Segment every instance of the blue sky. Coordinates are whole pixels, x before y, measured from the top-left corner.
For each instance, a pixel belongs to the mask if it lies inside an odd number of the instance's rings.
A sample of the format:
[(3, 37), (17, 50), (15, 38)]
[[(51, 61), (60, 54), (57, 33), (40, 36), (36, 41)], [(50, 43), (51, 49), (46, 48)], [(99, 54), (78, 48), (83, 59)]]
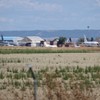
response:
[(66, 30), (79, 29), (87, 29), (87, 26), (90, 26), (90, 29), (100, 29), (100, 0), (0, 0), (0, 30), (60, 30), (62, 29)]

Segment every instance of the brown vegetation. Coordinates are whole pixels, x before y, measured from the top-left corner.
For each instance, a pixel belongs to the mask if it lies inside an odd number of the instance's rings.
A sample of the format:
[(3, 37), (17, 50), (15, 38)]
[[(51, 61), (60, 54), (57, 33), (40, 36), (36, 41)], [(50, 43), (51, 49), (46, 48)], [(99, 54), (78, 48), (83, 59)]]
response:
[(33, 69), (37, 78), (38, 84), (38, 89), (37, 93), (38, 97), (39, 100), (100, 100), (100, 54), (98, 53), (58, 53), (44, 54), (40, 53), (42, 54), (0, 54), (0, 100), (34, 100), (34, 98), (33, 93), (34, 95), (33, 87), (34, 87), (32, 78), (31, 77), (30, 73), (28, 73), (28, 69), (27, 64), (31, 64), (33, 65)]

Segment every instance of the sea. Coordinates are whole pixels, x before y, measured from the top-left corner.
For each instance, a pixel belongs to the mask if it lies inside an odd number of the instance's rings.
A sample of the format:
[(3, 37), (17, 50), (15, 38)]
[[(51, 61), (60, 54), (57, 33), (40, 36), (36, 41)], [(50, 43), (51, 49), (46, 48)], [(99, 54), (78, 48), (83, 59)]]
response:
[(85, 34), (87, 38), (92, 38), (90, 37), (96, 38), (100, 37), (100, 30), (91, 30), (87, 29), (89, 30), (37, 30), (23, 31), (0, 31), (0, 35), (3, 35), (5, 37), (19, 37), (34, 36), (38, 36), (42, 38), (54, 38), (59, 37), (74, 38), (82, 38)]

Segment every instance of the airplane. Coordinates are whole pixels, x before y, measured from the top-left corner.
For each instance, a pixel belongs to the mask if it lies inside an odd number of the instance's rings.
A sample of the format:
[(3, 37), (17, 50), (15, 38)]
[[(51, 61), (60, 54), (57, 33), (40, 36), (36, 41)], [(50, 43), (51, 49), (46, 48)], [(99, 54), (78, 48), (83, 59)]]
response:
[(17, 46), (14, 42), (2, 41), (0, 42), (0, 46)]
[(0, 46), (17, 46), (16, 43), (9, 41), (4, 40), (3, 34), (2, 36), (1, 34)]
[(84, 36), (84, 42), (83, 43), (84, 45), (89, 47), (98, 46), (100, 44), (96, 41), (88, 41), (85, 35)]
[(57, 45), (50, 45), (45, 42), (44, 43), (44, 47), (57, 47)]

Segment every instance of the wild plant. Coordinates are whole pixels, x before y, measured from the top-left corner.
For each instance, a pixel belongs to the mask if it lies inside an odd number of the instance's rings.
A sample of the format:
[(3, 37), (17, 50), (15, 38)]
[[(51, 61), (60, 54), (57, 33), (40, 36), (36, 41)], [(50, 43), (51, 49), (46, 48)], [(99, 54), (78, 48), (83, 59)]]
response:
[(14, 80), (13, 85), (14, 87), (18, 89), (19, 88), (21, 87), (21, 82), (17, 80)]
[(92, 82), (90, 81), (92, 80), (86, 79), (85, 78), (84, 83), (85, 87), (88, 88), (86, 87), (90, 88), (94, 87), (93, 86)]
[(26, 72), (27, 79), (28, 78), (32, 78), (32, 75), (29, 70)]
[(27, 77), (25, 73), (15, 73), (13, 76), (14, 79), (26, 79), (26, 77)]
[(17, 63), (21, 63), (21, 60), (19, 59), (18, 58)]
[(64, 80), (68, 80), (70, 78), (69, 75), (70, 74), (64, 74), (63, 77)]
[(2, 84), (0, 87), (0, 90), (3, 90), (7, 88), (7, 86)]
[(25, 91), (26, 89), (26, 87), (24, 83), (21, 87), (21, 91)]
[(12, 72), (12, 71), (8, 66), (7, 68), (7, 72)]
[(18, 69), (12, 68), (12, 72), (14, 73), (18, 73)]
[(83, 58), (83, 60), (86, 60), (86, 58)]
[(14, 74), (10, 73), (6, 75), (6, 78), (13, 79), (13, 75)]
[(0, 75), (0, 79), (4, 79), (5, 77), (3, 72), (1, 70)]
[(25, 68), (22, 68), (20, 71), (20, 72), (25, 73), (27, 72)]
[(61, 77), (61, 74), (59, 70), (58, 69), (57, 67), (55, 70), (55, 76), (57, 77)]
[(33, 88), (33, 81), (30, 80), (26, 80), (24, 83), (25, 87), (29, 87), (27, 88), (31, 89)]

